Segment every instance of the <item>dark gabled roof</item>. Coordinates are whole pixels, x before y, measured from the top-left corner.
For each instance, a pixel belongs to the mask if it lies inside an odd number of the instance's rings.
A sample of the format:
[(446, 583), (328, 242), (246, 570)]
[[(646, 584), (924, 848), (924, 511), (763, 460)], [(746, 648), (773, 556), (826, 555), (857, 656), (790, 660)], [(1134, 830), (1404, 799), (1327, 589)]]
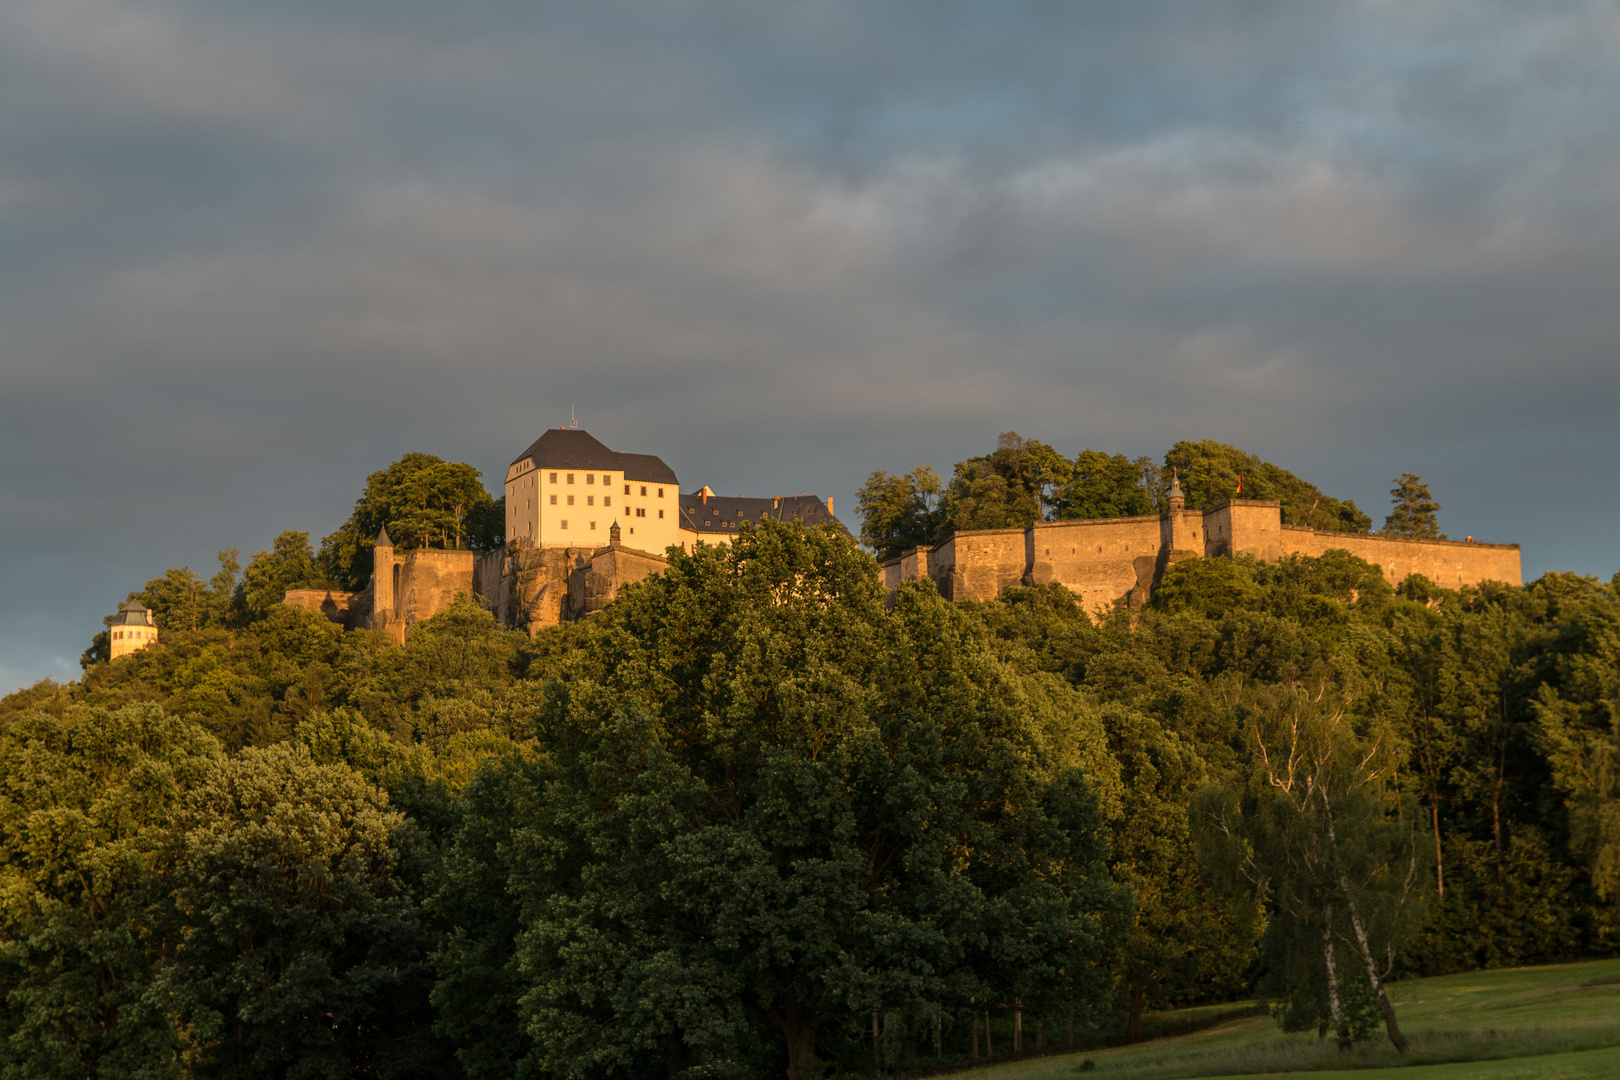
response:
[(847, 533), (847, 529), (830, 513), (824, 500), (812, 495), (783, 496), (780, 500), (770, 498), (709, 496), (705, 503), (697, 493), (687, 494), (680, 495), (681, 526), (701, 533), (737, 533), (742, 521), (758, 522), (762, 520), (799, 521), (810, 527), (832, 522)]
[(626, 479), (679, 486), (676, 475), (661, 459), (653, 455), (614, 452), (582, 429), (549, 429), (511, 463), (515, 464), (531, 458), (537, 468), (620, 471)]

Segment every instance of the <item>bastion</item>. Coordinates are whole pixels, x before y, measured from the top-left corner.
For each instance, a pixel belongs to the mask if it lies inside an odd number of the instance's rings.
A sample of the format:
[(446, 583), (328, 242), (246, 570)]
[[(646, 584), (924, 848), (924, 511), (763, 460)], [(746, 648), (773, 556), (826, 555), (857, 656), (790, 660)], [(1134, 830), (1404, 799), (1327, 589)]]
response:
[(884, 583), (891, 594), (903, 580), (931, 580), (944, 598), (955, 600), (990, 600), (1008, 586), (1059, 583), (1077, 594), (1086, 611), (1096, 614), (1122, 602), (1139, 609), (1166, 568), (1182, 559), (1247, 555), (1272, 564), (1291, 555), (1320, 556), (1331, 550), (1344, 550), (1378, 566), (1392, 586), (1417, 573), (1446, 589), (1493, 581), (1521, 585), (1520, 545), (1418, 539), (1325, 531), (1282, 524), (1280, 502), (1232, 498), (1205, 509), (1187, 509), (1179, 483), (1173, 483), (1164, 513), (1156, 516), (1037, 523), (1027, 528), (959, 531), (937, 546), (919, 546), (881, 564)]

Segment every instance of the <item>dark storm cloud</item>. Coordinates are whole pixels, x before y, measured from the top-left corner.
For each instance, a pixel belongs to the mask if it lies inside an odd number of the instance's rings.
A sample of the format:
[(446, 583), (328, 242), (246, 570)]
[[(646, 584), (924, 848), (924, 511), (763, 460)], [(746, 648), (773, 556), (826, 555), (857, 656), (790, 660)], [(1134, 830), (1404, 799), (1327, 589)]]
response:
[(17, 0), (0, 8), (0, 604), (0, 685), (70, 675), (89, 636), (128, 590), (180, 563), (206, 574), (218, 547), (261, 548), (283, 527), (330, 532), (370, 471), (414, 448), (476, 463), (493, 484), (509, 457), (576, 404), (587, 427), (614, 446), (664, 455), (689, 487), (833, 493), (844, 507), (872, 467), (948, 466), (1012, 428), (1055, 444), (1157, 454), (1179, 437), (1235, 441), (1381, 513), (1390, 475), (1408, 468), (1433, 480), (1450, 531), (1524, 542), (1526, 571), (1613, 572), (1614, 504), (1618, 235), (1616, 4), (591, 4), (280, 4)]

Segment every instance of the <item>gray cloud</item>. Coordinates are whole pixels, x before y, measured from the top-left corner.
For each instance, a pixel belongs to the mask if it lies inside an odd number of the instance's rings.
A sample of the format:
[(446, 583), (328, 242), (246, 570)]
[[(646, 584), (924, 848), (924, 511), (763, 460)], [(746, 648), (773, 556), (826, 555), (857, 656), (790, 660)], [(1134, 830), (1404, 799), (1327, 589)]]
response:
[(1161, 454), (1174, 439), (1212, 437), (1241, 444), (1381, 513), (1390, 475), (1408, 468), (1432, 479), (1450, 531), (1524, 542), (1526, 569), (1612, 574), (1616, 378), (1618, 241), (1617, 4), (852, 4), (214, 4), (131, 0), (18, 0), (0, 9), (0, 604), (0, 685), (73, 675), (77, 653), (124, 593), (175, 564), (206, 572), (218, 547), (261, 548), (283, 527), (330, 532), (370, 471), (415, 448), (474, 462), (493, 479), (513, 453), (574, 407), (611, 446), (664, 455), (689, 486), (852, 495), (872, 467), (948, 466), (1012, 428), (1060, 446)]

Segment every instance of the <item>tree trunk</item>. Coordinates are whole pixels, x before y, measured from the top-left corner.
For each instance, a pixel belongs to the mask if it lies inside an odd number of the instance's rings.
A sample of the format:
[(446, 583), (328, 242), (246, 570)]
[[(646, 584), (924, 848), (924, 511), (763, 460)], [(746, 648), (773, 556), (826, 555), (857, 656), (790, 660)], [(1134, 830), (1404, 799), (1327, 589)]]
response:
[(970, 1023), (971, 1037), (971, 1053), (974, 1060), (978, 1059), (980, 1055), (979, 1050), (979, 1028), (976, 1020)]
[(1127, 1030), (1127, 1034), (1133, 1037), (1142, 1035), (1142, 1023), (1145, 1010), (1145, 992), (1139, 984), (1133, 983), (1130, 988), (1130, 1012)]
[(1038, 1053), (1042, 1053), (1046, 1050), (1047, 1044), (1046, 1036), (1043, 1019), (1038, 1019), (1036, 1026), (1036, 1048)]
[(1335, 824), (1324, 787), (1322, 797), (1326, 814), (1327, 830), (1340, 890), (1345, 898), (1357, 944), (1365, 965), (1370, 984), (1385, 1020), (1387, 1033), (1398, 1052), (1404, 1055), (1409, 1051), (1409, 1042), (1400, 1031), (1393, 1008), (1386, 995), (1373, 958), (1365, 930), (1352, 896), (1351, 890), (1339, 863)]
[(883, 1061), (883, 1049), (879, 1026), (879, 1012), (875, 1008), (872, 1013), (872, 1036), (874, 1051), (874, 1057), (877, 1063), (878, 1072), (881, 1076)]
[(689, 1059), (684, 1041), (676, 1031), (665, 1033), (662, 1053), (669, 1076), (672, 1080), (689, 1067)]
[(1330, 904), (1324, 910), (1322, 932), (1324, 963), (1326, 975), (1330, 1023), (1338, 1041), (1339, 1053), (1349, 1052), (1352, 1047), (1342, 1013), (1332, 938), (1332, 909)]
[(783, 1032), (787, 1053), (786, 1080), (820, 1080), (821, 1066), (816, 1053), (816, 1043), (820, 1020), (797, 1002), (790, 991), (779, 1007), (768, 1010), (769, 1019)]
[(990, 1026), (990, 1014), (988, 1009), (985, 1009), (983, 1015), (985, 1026), (985, 1036), (986, 1056), (993, 1060), (993, 1047), (992, 1036)]
[(1438, 795), (1431, 793), (1431, 813), (1435, 848), (1437, 896), (1443, 901), (1444, 893), (1444, 885), (1443, 862)]
[(941, 1060), (943, 1055), (942, 1042), (942, 1017), (936, 1013), (935, 1035), (936, 1051), (936, 1058)]
[(1015, 1058), (1021, 1055), (1022, 1049), (1022, 1012), (1021, 1007), (1015, 1007), (1014, 1012), (1013, 1045), (1013, 1054)]
[[(1408, 1041), (1399, 1028), (1395, 1013), (1382, 985), (1363, 925), (1354, 902), (1347, 900), (1353, 930), (1367, 970), (1367, 974), (1383, 1017), (1390, 1040), (1400, 1054), (1406, 1055), (1410, 1048)], [(1340, 883), (1348, 895), (1347, 884)]]

